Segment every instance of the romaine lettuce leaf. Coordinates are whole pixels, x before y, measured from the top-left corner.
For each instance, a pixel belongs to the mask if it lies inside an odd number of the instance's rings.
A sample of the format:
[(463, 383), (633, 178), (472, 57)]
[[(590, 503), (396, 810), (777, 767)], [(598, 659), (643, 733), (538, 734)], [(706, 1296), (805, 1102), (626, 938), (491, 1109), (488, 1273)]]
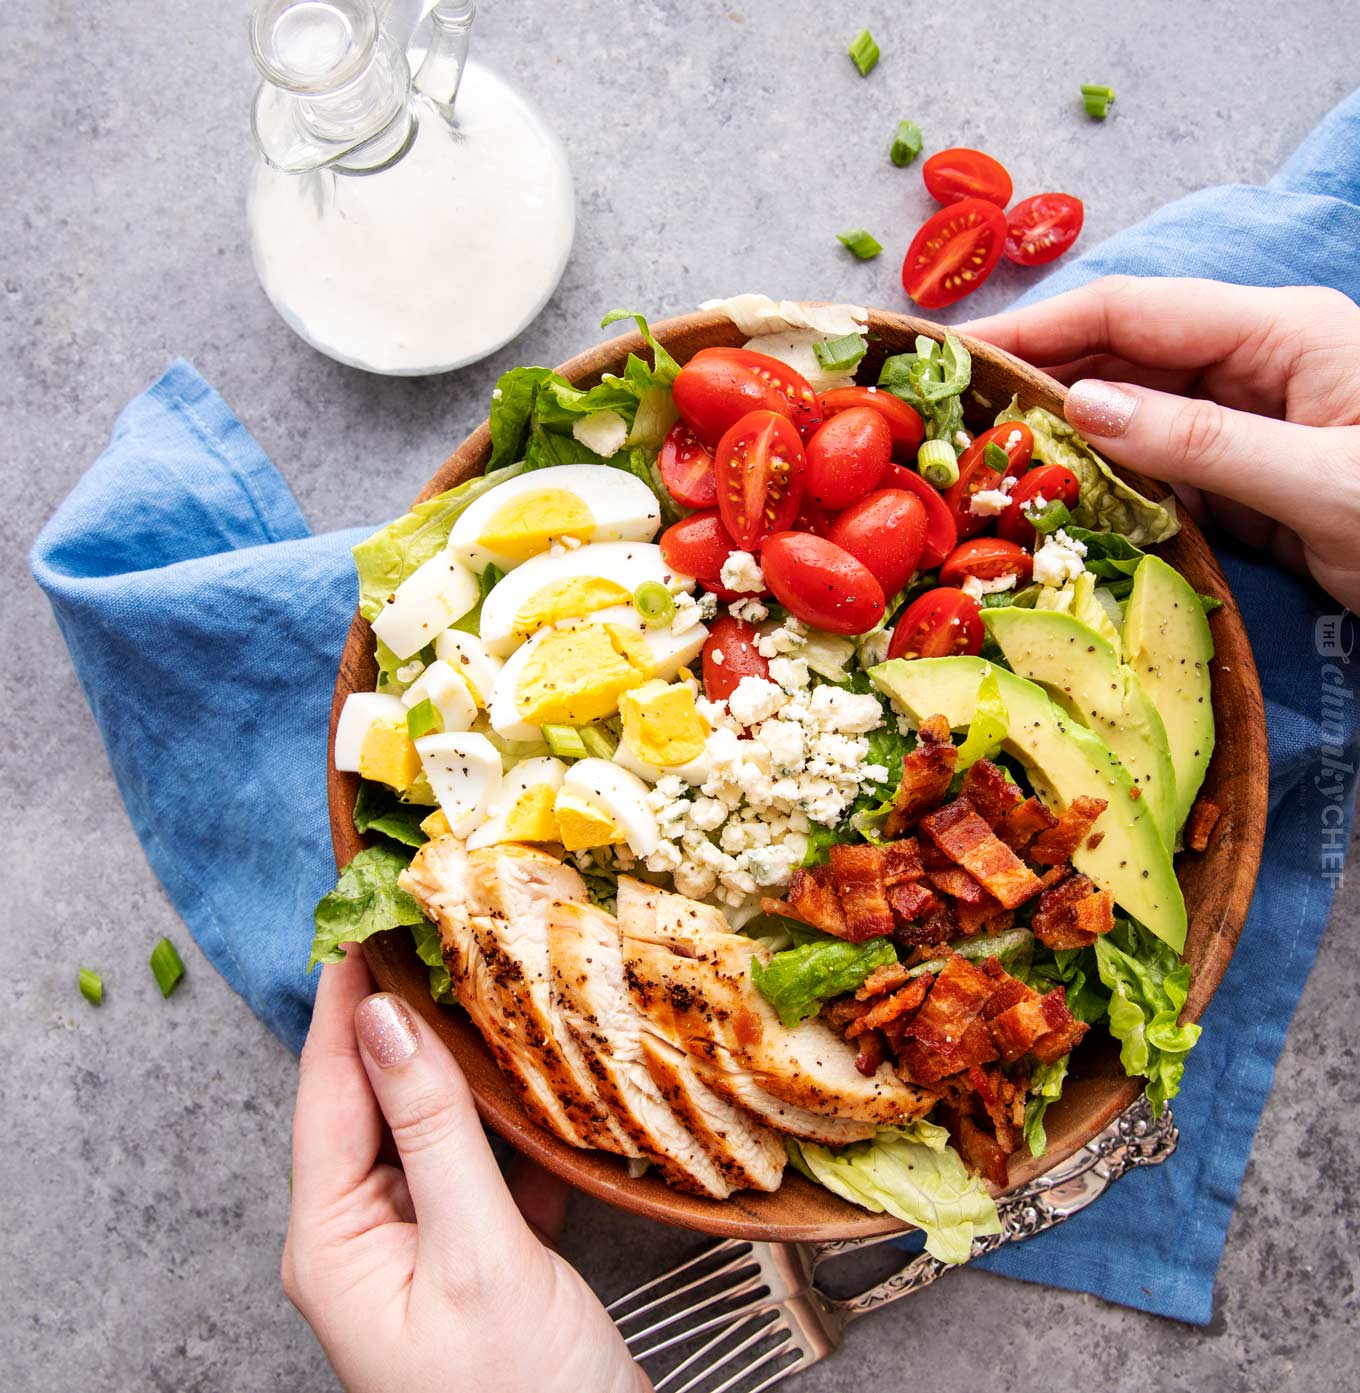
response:
[(1036, 942), (1031, 960), (1022, 969), (1009, 969), (1035, 990), (1043, 994), (1058, 986), (1064, 987), (1067, 1007), (1076, 1019), (1093, 1025), (1107, 1015), (1108, 993), (1099, 976), (1093, 948), (1056, 951)]
[(881, 368), (878, 385), (912, 405), (926, 424), (928, 438), (953, 441), (953, 436), (962, 426), (961, 394), (969, 385), (971, 374), (971, 356), (960, 340), (948, 333), (943, 345), (925, 336), (916, 338), (916, 352), (895, 355), (886, 359)]
[(373, 934), (404, 925), (414, 925), (424, 917), (415, 900), (397, 885), (397, 878), (409, 863), (408, 859), (384, 843), (360, 851), (340, 874), (336, 887), (321, 898), (314, 912), (315, 933), (307, 968), (309, 972), (319, 963), (333, 963), (343, 961), (343, 943), (361, 942)]
[(1008, 733), (1009, 714), (1001, 698), (998, 680), (994, 672), (989, 671), (978, 686), (973, 717), (966, 737), (958, 749), (954, 775), (960, 775), (980, 760), (995, 757)]
[(857, 944), (827, 937), (773, 955), (767, 965), (754, 958), (751, 965), (752, 980), (757, 988), (775, 1008), (785, 1026), (792, 1027), (818, 1013), (822, 1001), (854, 991), (875, 968), (897, 962), (896, 950), (889, 940), (880, 938)]
[(968, 1260), (974, 1238), (1002, 1231), (995, 1203), (980, 1180), (968, 1173), (957, 1153), (949, 1146), (947, 1129), (925, 1121), (918, 1121), (906, 1127), (880, 1129), (874, 1139), (835, 1149), (786, 1138), (789, 1159), (802, 1173), (848, 1201), (875, 1213), (886, 1212), (923, 1230), (926, 1250), (943, 1263), (958, 1263)]
[(493, 448), (486, 472), (518, 463), (523, 459), (533, 413), (540, 386), (556, 376), (550, 369), (539, 367), (519, 367), (508, 371), (499, 378), (492, 395), (489, 419)]
[(363, 833), (375, 832), (408, 847), (419, 847), (429, 840), (418, 824), (430, 814), (427, 807), (403, 803), (385, 786), (369, 780), (361, 780), (353, 812), (353, 821), (356, 832)]
[(1047, 1151), (1047, 1140), (1044, 1124), (1044, 1117), (1049, 1105), (1060, 1097), (1067, 1072), (1070, 1055), (1065, 1055), (1054, 1062), (1037, 1064), (1030, 1078), (1030, 1091), (1026, 1101), (1023, 1132), (1032, 1157), (1041, 1158)]
[(1137, 547), (1164, 541), (1180, 531), (1174, 508), (1148, 499), (1116, 477), (1110, 467), (1065, 420), (1037, 406), (1021, 412), (1016, 398), (996, 417), (996, 425), (1011, 421), (1024, 421), (1034, 433), (1034, 457), (1047, 464), (1059, 464), (1069, 469), (1079, 480), (1080, 490), (1077, 504), (1070, 510), (1077, 525), (1093, 531), (1121, 533)]
[(1108, 1007), (1110, 1032), (1121, 1044), (1121, 1061), (1128, 1075), (1143, 1075), (1147, 1080), (1147, 1095), (1156, 1116), (1178, 1092), (1186, 1057), (1201, 1035), (1201, 1027), (1195, 1023), (1179, 1024), (1177, 1019), (1187, 1000), (1191, 969), (1170, 948), (1131, 920), (1119, 919), (1114, 929), (1097, 940), (1094, 950), (1100, 977), (1111, 993)]
[(429, 970), (429, 988), (432, 998), (439, 1003), (453, 1003), (456, 999), (453, 992), (451, 978), (443, 959), (439, 930), (434, 923), (422, 916), (420, 921), (411, 926), (417, 955)]

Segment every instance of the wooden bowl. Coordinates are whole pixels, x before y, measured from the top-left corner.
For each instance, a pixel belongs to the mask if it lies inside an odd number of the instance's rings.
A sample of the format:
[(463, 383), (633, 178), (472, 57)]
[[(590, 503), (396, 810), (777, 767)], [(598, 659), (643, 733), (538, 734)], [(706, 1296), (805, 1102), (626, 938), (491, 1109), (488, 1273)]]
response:
[[(621, 1160), (603, 1153), (574, 1149), (532, 1122), (462, 1011), (436, 1005), (429, 997), (427, 971), (415, 954), (408, 930), (371, 937), (363, 949), (378, 987), (400, 994), (445, 1040), (468, 1077), (484, 1121), (518, 1149), (578, 1188), (636, 1214), (716, 1235), (771, 1241), (818, 1241), (887, 1233), (904, 1227), (897, 1220), (854, 1207), (789, 1170), (781, 1189), (770, 1195), (745, 1190), (722, 1202), (681, 1194), (652, 1174), (630, 1179)], [(1199, 1019), (1224, 973), (1252, 898), (1265, 828), (1268, 767), (1263, 703), (1252, 652), (1238, 611), (1208, 544), (1192, 520), (1184, 516), (1182, 531), (1159, 551), (1199, 589), (1224, 600), (1211, 622), (1216, 648), (1213, 690), (1217, 745), (1203, 789), (1224, 811), (1206, 854), (1182, 854), (1177, 868), (1190, 916), (1186, 955), (1193, 971), (1184, 1020)], [(1077, 1052), (1061, 1099), (1047, 1114), (1048, 1153), (1040, 1160), (1017, 1160), (1010, 1169), (1010, 1183), (1017, 1186), (1056, 1165), (1092, 1139), (1141, 1093), (1142, 1081), (1124, 1076), (1113, 1040), (1095, 1033)], [(992, 405), (981, 426), (1017, 392), (1024, 408), (1035, 404), (1061, 415), (1064, 390), (1059, 383), (993, 346), (964, 339), (973, 356), (973, 388)], [(663, 322), (654, 332), (681, 363), (706, 346), (741, 344), (746, 337), (723, 315), (696, 312)], [(344, 699), (352, 691), (373, 689), (376, 675), (370, 626), (356, 614), (341, 661), (332, 708), (331, 739)], [(942, 340), (942, 327), (909, 316), (875, 311), (870, 314), (868, 367), (875, 377), (882, 358), (911, 348), (918, 333)], [(328, 785), (329, 811), (336, 864), (343, 867), (366, 844), (351, 823), (358, 776), (335, 772), (331, 761)], [(646, 353), (641, 338), (634, 333), (605, 342), (571, 359), (559, 371), (577, 385), (593, 385), (604, 372), (621, 372), (628, 352)], [(422, 501), (482, 471), (490, 452), (489, 428), (484, 422), (449, 456), (420, 495)], [(1154, 497), (1165, 496), (1165, 488), (1127, 472), (1128, 480)]]

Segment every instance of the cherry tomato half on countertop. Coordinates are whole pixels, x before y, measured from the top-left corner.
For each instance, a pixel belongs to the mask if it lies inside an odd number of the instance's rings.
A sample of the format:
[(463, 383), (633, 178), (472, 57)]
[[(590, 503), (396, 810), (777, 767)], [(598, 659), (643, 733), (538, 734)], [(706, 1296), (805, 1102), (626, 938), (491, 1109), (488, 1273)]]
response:
[(791, 421), (806, 436), (822, 421), (821, 409), (815, 393), (803, 377), (778, 359), (747, 349), (713, 347), (700, 350), (682, 367), (671, 388), (675, 407), (697, 437), (706, 444), (714, 445), (741, 417), (755, 410), (774, 411)]
[(726, 701), (742, 680), (746, 676), (768, 677), (768, 662), (758, 651), (755, 645), (758, 634), (754, 626), (723, 614), (712, 622), (702, 653), (702, 669), (705, 694), (712, 702)]
[(658, 468), (665, 486), (676, 502), (687, 508), (711, 508), (716, 504), (717, 496), (713, 453), (699, 439), (684, 421), (678, 421), (663, 440), (658, 457)]
[[(962, 453), (958, 459), (959, 478), (944, 494), (944, 500), (954, 520), (959, 541), (978, 534), (989, 526), (997, 514), (972, 511), (972, 499), (976, 493), (998, 489), (1004, 478), (1021, 476), (1031, 463), (1033, 448), (1033, 432), (1024, 422), (1006, 422), (980, 433)], [(994, 445), (1005, 453), (1007, 463), (1004, 471), (991, 467), (986, 458), (988, 445)]]
[(1006, 214), (994, 203), (978, 198), (966, 198), (940, 209), (918, 231), (907, 252), (902, 269), (902, 282), (907, 294), (923, 308), (933, 309), (951, 305), (976, 289), (988, 278), (1002, 255), (1007, 231)]
[(982, 652), (984, 632), (978, 604), (960, 589), (940, 586), (920, 596), (910, 605), (895, 625), (888, 652), (889, 659), (953, 656), (963, 654), (976, 656)]
[(1063, 254), (1076, 240), (1081, 230), (1084, 218), (1084, 208), (1081, 200), (1063, 193), (1044, 193), (1030, 197), (1015, 205), (1007, 214), (1008, 227), (1004, 250), (1005, 256), (1014, 263), (1027, 267), (1047, 264)]
[(798, 432), (786, 416), (769, 410), (756, 410), (740, 418), (722, 437), (715, 454), (719, 514), (729, 534), (742, 549), (753, 552), (768, 535), (789, 528), (798, 512), (804, 491), (805, 455)]
[(840, 634), (862, 634), (875, 627), (882, 619), (886, 603), (882, 586), (866, 566), (846, 550), (827, 539), (786, 530), (766, 538), (760, 558), (766, 581), (778, 601), (793, 615), (814, 627)]
[(893, 464), (885, 474), (882, 483), (884, 487), (907, 490), (919, 498), (926, 510), (927, 527), (924, 545), (918, 564), (919, 569), (929, 570), (938, 566), (955, 546), (958, 539), (955, 521), (940, 492), (925, 480), (914, 470)]
[(893, 595), (903, 588), (917, 568), (926, 538), (927, 520), (925, 505), (913, 492), (890, 488), (875, 491), (843, 511), (832, 525), (827, 538), (863, 563), (878, 581), (886, 595)]
[(982, 199), (1003, 209), (1009, 204), (1013, 190), (1012, 180), (1006, 169), (992, 157), (978, 150), (964, 147), (956, 147), (940, 151), (928, 158), (922, 168), (923, 181), (930, 195), (946, 206), (968, 198)]
[(806, 443), (805, 491), (812, 501), (834, 511), (845, 507), (869, 494), (878, 484), (891, 461), (892, 433), (883, 414), (868, 407), (853, 407), (835, 415), (823, 423)]
[(893, 457), (908, 463), (915, 462), (917, 450), (925, 436), (924, 424), (918, 412), (909, 404), (886, 390), (873, 387), (852, 386), (833, 389), (821, 394), (820, 401), (824, 417), (828, 421), (836, 414), (857, 407), (869, 407), (881, 413), (887, 422), (891, 436)]
[(1042, 498), (1046, 504), (1058, 500), (1070, 509), (1076, 506), (1081, 486), (1076, 476), (1062, 465), (1046, 465), (1031, 469), (1020, 478), (1011, 492), (1011, 504), (997, 522), (997, 535), (1006, 540), (1028, 547), (1034, 547), (1036, 532), (1023, 510), (1035, 499)]
[(1015, 543), (992, 537), (980, 537), (960, 543), (940, 567), (939, 578), (943, 586), (957, 586), (969, 576), (984, 581), (999, 580), (1006, 576), (1015, 576), (1018, 584), (1027, 581), (1032, 573), (1033, 559), (1031, 553)]

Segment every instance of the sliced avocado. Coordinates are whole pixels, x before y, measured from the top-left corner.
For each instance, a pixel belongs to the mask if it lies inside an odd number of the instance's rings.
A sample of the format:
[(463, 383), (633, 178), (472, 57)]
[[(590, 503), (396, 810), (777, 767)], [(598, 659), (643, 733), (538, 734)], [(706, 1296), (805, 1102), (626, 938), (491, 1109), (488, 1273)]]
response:
[(1073, 864), (1102, 888), (1110, 890), (1122, 908), (1178, 952), (1183, 950), (1186, 931), (1186, 909), (1168, 850), (1145, 800), (1131, 797), (1132, 782), (1124, 766), (1097, 735), (1072, 721), (1038, 685), (978, 658), (963, 656), (933, 659), (895, 660), (871, 669), (873, 683), (917, 722), (939, 712), (958, 730), (972, 721), (978, 687), (984, 677), (994, 672), (1009, 716), (1009, 733), (1002, 747), (1023, 763), (1041, 800), (1058, 811), (1080, 794), (1105, 798), (1109, 804), (1096, 827), (1104, 835), (1094, 848), (1083, 843), (1073, 857)]
[(1127, 605), (1123, 635), (1126, 659), (1161, 715), (1176, 776), (1175, 829), (1182, 827), (1202, 784), (1215, 742), (1210, 666), (1215, 651), (1209, 625), (1196, 591), (1176, 570), (1156, 556), (1147, 556), (1139, 563)]
[(1166, 847), (1173, 848), (1177, 828), (1175, 775), (1162, 719), (1131, 668), (1119, 661), (1116, 649), (1097, 631), (1073, 615), (1054, 611), (1004, 607), (983, 611), (983, 621), (1015, 673), (1043, 685), (1063, 709), (1098, 735), (1124, 765), (1154, 816)]
[[(1097, 592), (1096, 578), (1089, 570), (1084, 572), (1058, 589), (1047, 586), (1042, 587), (1032, 609), (1066, 612), (1086, 624), (1106, 639), (1114, 650), (1117, 660), (1122, 660), (1122, 642), (1117, 624), (1123, 624), (1117, 604), (1111, 600), (1112, 611), (1107, 609)], [(1110, 592), (1106, 590), (1102, 593), (1108, 597)]]

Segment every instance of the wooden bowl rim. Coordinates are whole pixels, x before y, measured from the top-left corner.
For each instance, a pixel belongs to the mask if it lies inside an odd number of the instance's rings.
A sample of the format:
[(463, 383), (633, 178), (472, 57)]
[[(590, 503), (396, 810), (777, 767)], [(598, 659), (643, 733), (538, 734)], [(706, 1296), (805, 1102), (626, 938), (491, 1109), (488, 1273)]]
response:
[[(362, 947), (379, 988), (397, 991), (447, 1041), (467, 1073), (482, 1120), (518, 1150), (581, 1190), (639, 1216), (724, 1237), (791, 1242), (857, 1238), (902, 1231), (907, 1227), (889, 1216), (869, 1214), (790, 1172), (779, 1190), (769, 1195), (746, 1191), (719, 1202), (676, 1192), (654, 1176), (628, 1177), (619, 1159), (570, 1147), (529, 1119), (462, 1011), (437, 1006), (423, 987), (426, 974), (404, 929), (371, 937)], [(1206, 931), (1213, 956), (1193, 969), (1192, 988), (1182, 1020), (1199, 1020), (1226, 968), (1249, 907), (1264, 837), (1268, 774), (1264, 711), (1256, 668), (1239, 610), (1207, 543), (1193, 522), (1182, 510), (1182, 533), (1167, 546), (1195, 553), (1193, 583), (1224, 600), (1213, 622), (1220, 667), (1224, 653), (1230, 656), (1237, 710), (1227, 740), (1221, 728), (1210, 776), (1230, 745), (1237, 763), (1232, 843), (1220, 836), (1202, 858), (1209, 883), (1227, 888), (1215, 897), (1226, 905)], [(1081, 1115), (1038, 1161), (1031, 1158), (1011, 1165), (1010, 1190), (1051, 1169), (1086, 1144), (1142, 1095), (1142, 1081), (1107, 1073), (1070, 1084), (1059, 1107)], [(372, 637), (368, 623), (356, 611), (343, 652), (334, 692), (327, 770), (330, 825), (337, 867), (343, 867), (366, 842), (353, 828), (352, 812), (357, 776), (337, 774), (332, 763), (335, 726), (346, 695), (361, 686), (350, 674), (367, 671), (372, 687)], [(1027, 406), (1038, 401), (1059, 412), (1066, 389), (1027, 363), (984, 342), (958, 334), (973, 355), (975, 366), (1003, 379)], [(709, 337), (739, 344), (746, 338), (723, 313), (696, 311), (653, 324), (654, 336), (684, 361), (686, 342)], [(576, 354), (556, 370), (577, 385), (590, 385), (607, 371), (619, 371), (628, 353), (646, 353), (643, 338), (635, 329)], [(491, 451), (489, 421), (483, 421), (454, 449), (414, 501), (424, 501), (483, 469)], [(942, 340), (947, 327), (908, 315), (870, 309), (869, 341), (908, 341), (918, 333)], [(1165, 497), (1167, 489), (1127, 469), (1118, 474), (1153, 497)], [(1219, 717), (1221, 676), (1215, 676), (1215, 716)], [(1193, 927), (1197, 918), (1186, 897)]]

